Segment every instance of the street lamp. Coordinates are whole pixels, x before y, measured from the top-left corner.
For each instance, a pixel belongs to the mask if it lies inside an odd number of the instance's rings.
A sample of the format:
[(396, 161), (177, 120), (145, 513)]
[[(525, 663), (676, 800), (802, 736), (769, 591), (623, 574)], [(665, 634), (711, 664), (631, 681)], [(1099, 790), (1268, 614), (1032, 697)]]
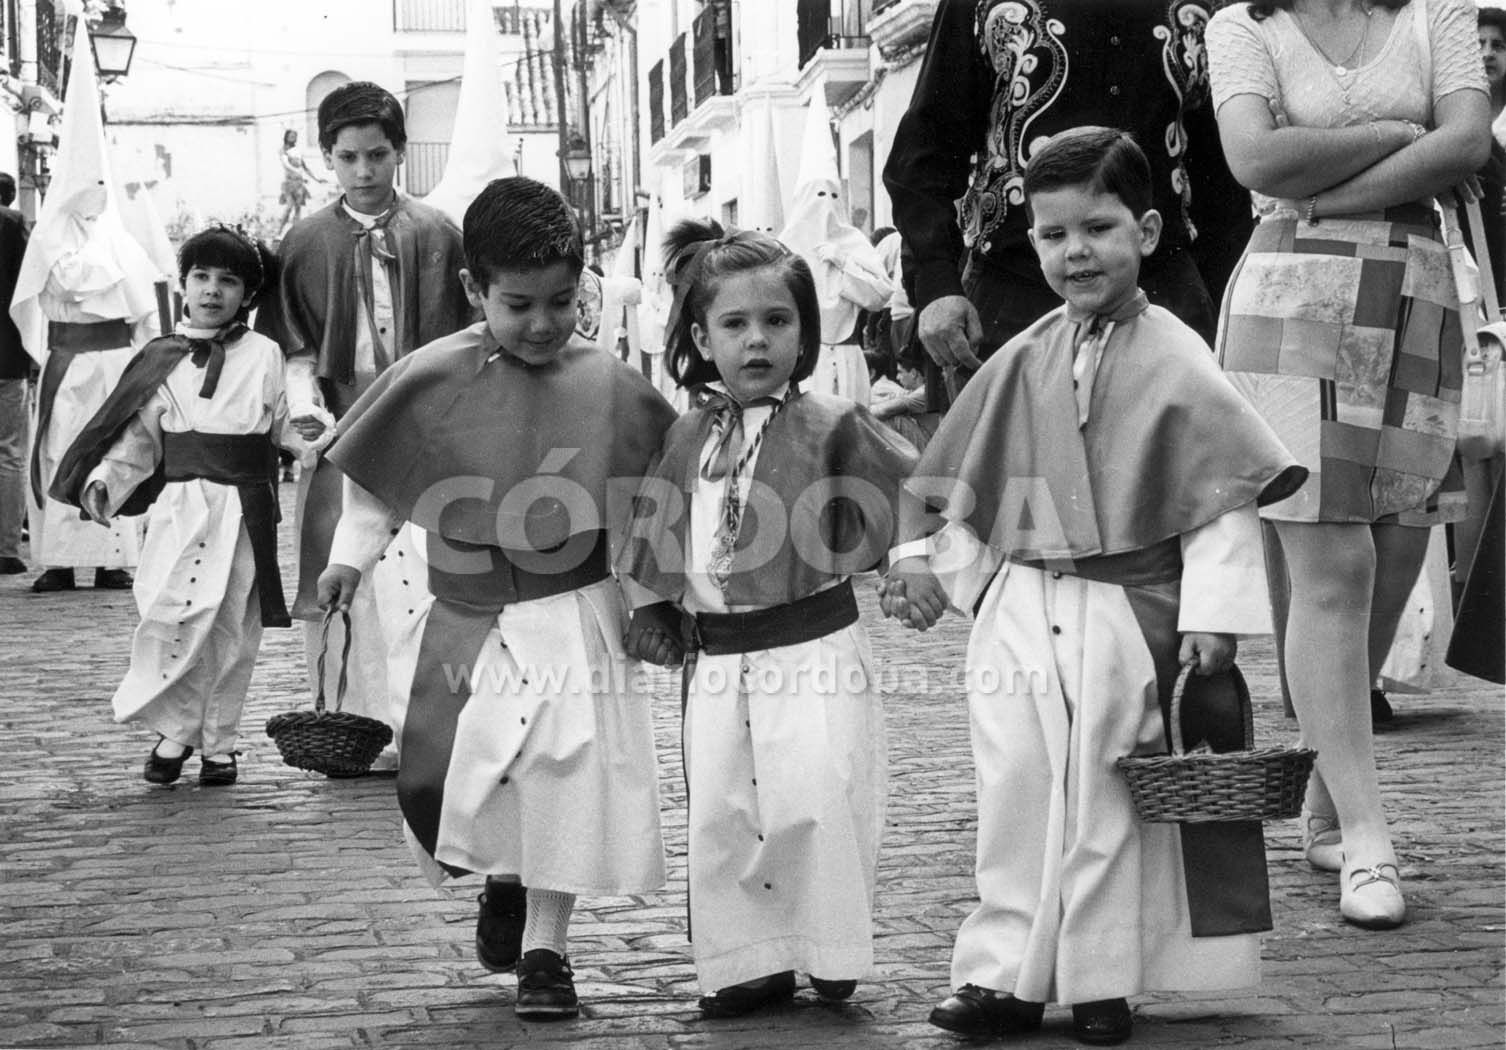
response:
[(108, 82), (128, 75), (137, 38), (125, 25), (126, 13), (122, 7), (112, 6), (105, 10), (98, 22), (89, 26), (88, 30), (97, 70), (102, 79)]
[(566, 144), (559, 154), (568, 177), (574, 183), (586, 182), (592, 175), (592, 159), (588, 143), (578, 131), (571, 131)]

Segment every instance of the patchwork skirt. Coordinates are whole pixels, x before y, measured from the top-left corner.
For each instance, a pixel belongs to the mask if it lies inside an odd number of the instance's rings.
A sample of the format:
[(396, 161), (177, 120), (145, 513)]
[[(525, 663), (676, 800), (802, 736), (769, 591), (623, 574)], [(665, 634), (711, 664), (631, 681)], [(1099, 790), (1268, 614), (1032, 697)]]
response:
[(1453, 467), (1462, 377), (1463, 346), (1458, 296), (1448, 255), (1431, 208), (1407, 204), (1370, 217), (1323, 219), (1316, 226), (1277, 216), (1258, 225), (1231, 281), (1220, 318), (1216, 350), (1227, 374), (1310, 473), (1307, 483), (1289, 498), (1261, 509), (1262, 517), (1293, 521), (1429, 524), (1462, 515), (1462, 495), (1443, 483)]

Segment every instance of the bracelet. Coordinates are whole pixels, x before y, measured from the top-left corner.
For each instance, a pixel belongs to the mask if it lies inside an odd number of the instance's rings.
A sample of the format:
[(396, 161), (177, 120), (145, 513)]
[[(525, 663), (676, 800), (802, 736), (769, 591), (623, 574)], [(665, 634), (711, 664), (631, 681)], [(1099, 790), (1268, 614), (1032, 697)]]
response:
[(1427, 133), (1428, 129), (1423, 125), (1419, 123), (1411, 121), (1402, 121), (1406, 126), (1412, 135), (1412, 142), (1415, 143)]
[(1376, 146), (1382, 146), (1384, 142), (1383, 136), (1378, 121), (1370, 121), (1367, 125), (1373, 135)]
[(1317, 196), (1313, 195), (1308, 198), (1305, 209), (1305, 220), (1308, 226), (1315, 226), (1319, 225), (1316, 213), (1317, 203)]

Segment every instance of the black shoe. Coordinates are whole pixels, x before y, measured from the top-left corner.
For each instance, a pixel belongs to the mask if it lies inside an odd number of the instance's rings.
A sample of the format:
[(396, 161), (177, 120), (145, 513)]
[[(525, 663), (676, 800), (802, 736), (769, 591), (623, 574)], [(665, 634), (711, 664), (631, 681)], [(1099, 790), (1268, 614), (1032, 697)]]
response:
[(76, 589), (75, 571), (71, 568), (48, 568), (32, 583), (31, 590), (36, 593), (48, 593)]
[(1003, 994), (967, 983), (932, 1010), (927, 1020), (933, 1025), (946, 1030), (974, 1036), (997, 1036), (1023, 1034), (1039, 1029), (1044, 1011), (1044, 1004), (1020, 1000), (1009, 994)]
[(543, 1020), (567, 1019), (577, 1017), (579, 1012), (578, 1000), (573, 983), (573, 973), (566, 959), (547, 949), (533, 949), (525, 953), (517, 965), (518, 988), (514, 1011), (516, 1016), (526, 1019)]
[(1393, 710), (1384, 691), (1377, 689), (1372, 689), (1370, 693), (1370, 707), (1372, 724), (1390, 723), (1394, 718)]
[(796, 989), (795, 974), (791, 971), (784, 971), (757, 980), (721, 989), (710, 995), (700, 997), (698, 1005), (703, 1017), (716, 1019), (738, 1017), (764, 1006), (792, 998)]
[(821, 1000), (832, 1002), (838, 1002), (843, 1001), (851, 997), (855, 991), (857, 984), (857, 980), (827, 980), (811, 976), (810, 980), (811, 986)]
[(489, 879), (484, 892), (478, 896), (479, 910), (475, 939), (476, 954), (479, 964), (492, 973), (508, 972), (517, 965), (521, 952), (521, 943), (526, 917), (526, 888), (518, 883), (495, 882)]
[[(146, 781), (159, 784), (170, 784), (179, 779), (184, 763), (193, 752), (193, 747), (186, 748), (183, 754), (174, 758), (165, 758), (159, 755), (155, 746), (144, 763), (143, 776)], [(159, 737), (159, 745), (165, 738)]]
[(1074, 1034), (1079, 1041), (1091, 1045), (1113, 1045), (1126, 1041), (1132, 1034), (1132, 1016), (1127, 1000), (1118, 998), (1073, 1005), (1072, 1009)]
[(93, 585), (95, 589), (122, 590), (131, 590), (134, 581), (132, 575), (129, 571), (122, 569), (111, 569), (97, 568), (95, 571)]
[(200, 786), (227, 786), (236, 783), (238, 774), (236, 756), (232, 752), (229, 762), (219, 762), (206, 757), (202, 759), (199, 780)]
[(11, 556), (0, 557), (0, 575), (13, 575), (23, 573), (27, 571), (27, 566), (21, 559)]

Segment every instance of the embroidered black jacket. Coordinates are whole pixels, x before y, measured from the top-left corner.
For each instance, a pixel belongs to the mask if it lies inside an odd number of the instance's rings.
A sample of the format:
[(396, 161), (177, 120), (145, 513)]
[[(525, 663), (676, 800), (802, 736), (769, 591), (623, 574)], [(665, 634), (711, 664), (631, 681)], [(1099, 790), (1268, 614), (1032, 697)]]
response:
[(1203, 274), (1216, 303), (1227, 267), (1243, 246), (1251, 225), (1248, 193), (1233, 180), (1224, 161), (1211, 108), (1203, 33), (1210, 16), (1228, 0), (941, 0), (910, 107), (901, 121), (884, 172), (896, 223), (909, 248), (917, 309), (947, 294), (961, 294), (960, 267), (965, 248), (1004, 270), (1035, 276), (1039, 266), (1028, 242), (1022, 183), (1025, 165), (1043, 137), (1086, 123), (1130, 130), (1148, 157), (1153, 177), (1154, 204), (1165, 222), (1159, 253), (1195, 246), (1223, 257)]

